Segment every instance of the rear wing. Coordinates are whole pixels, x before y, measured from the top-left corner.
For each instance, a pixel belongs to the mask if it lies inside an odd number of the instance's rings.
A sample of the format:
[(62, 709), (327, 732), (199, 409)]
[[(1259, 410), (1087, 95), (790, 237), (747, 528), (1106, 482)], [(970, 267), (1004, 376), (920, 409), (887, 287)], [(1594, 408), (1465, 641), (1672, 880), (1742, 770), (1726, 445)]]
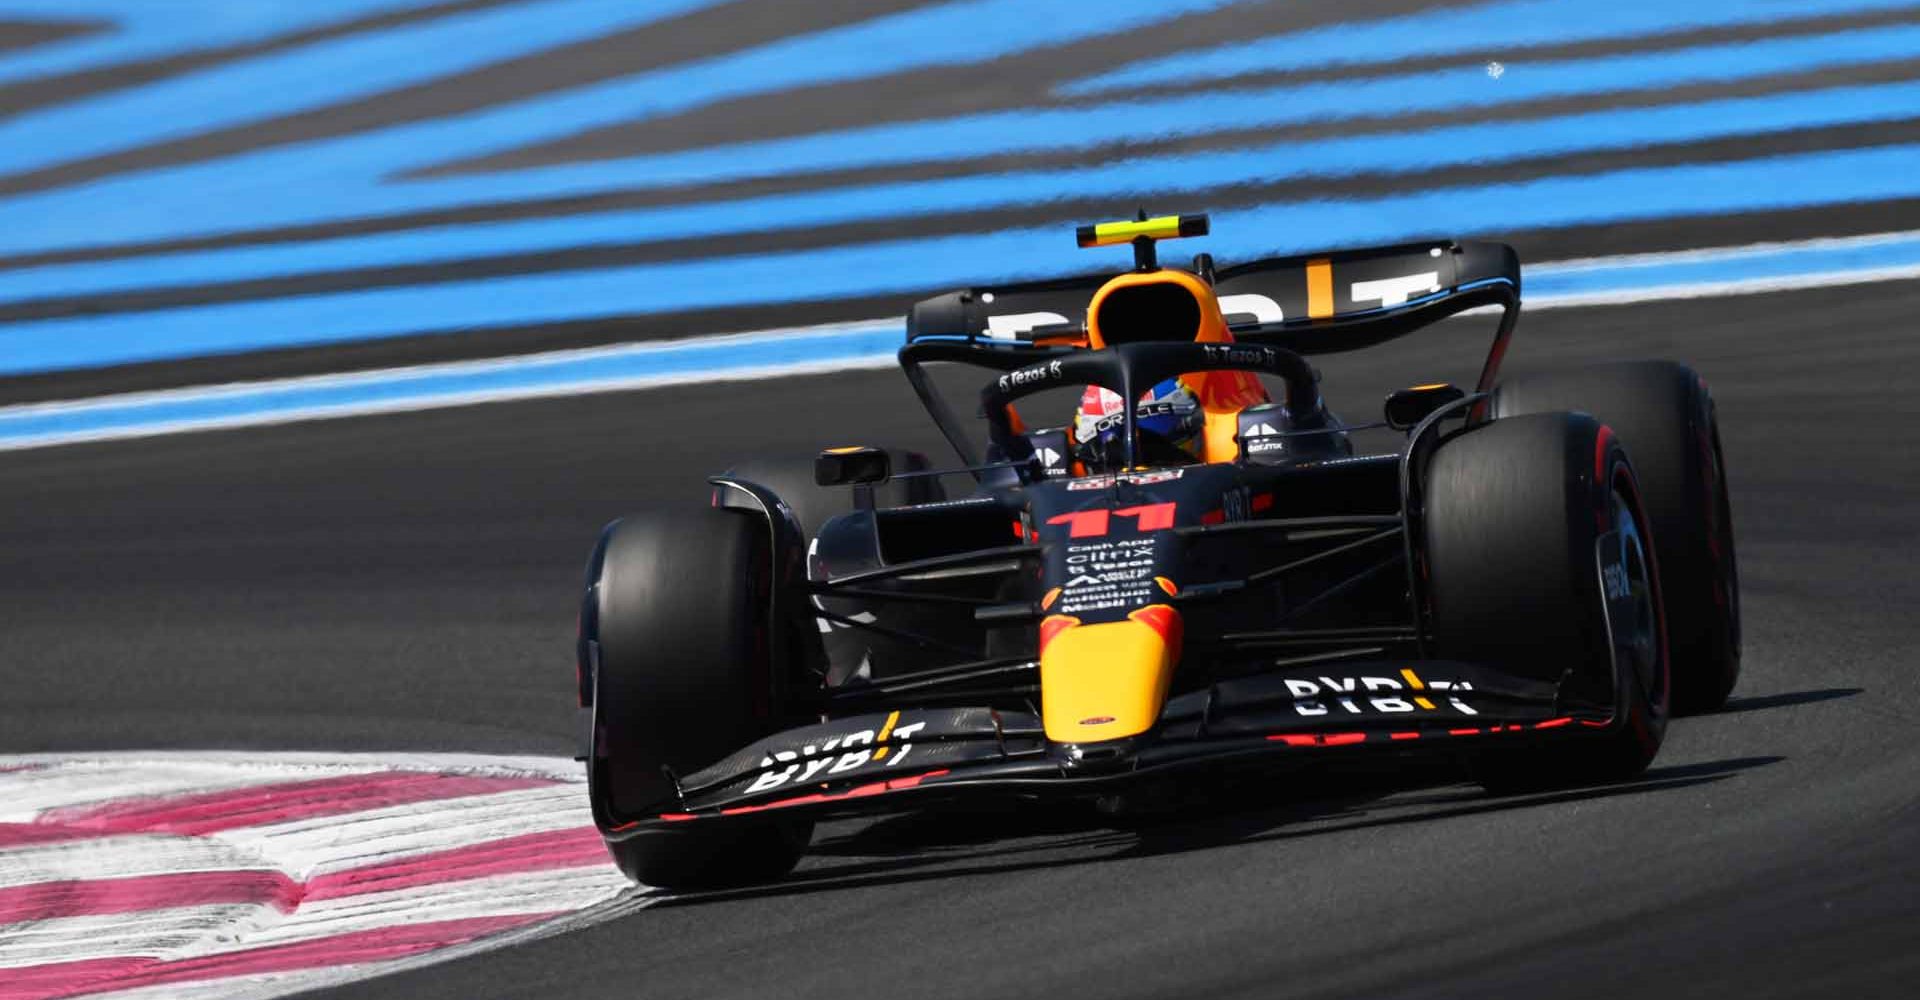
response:
[[(1368, 347), (1401, 336), (1451, 315), (1479, 306), (1499, 306), (1506, 312), (1480, 388), (1488, 388), (1518, 312), (1521, 284), (1519, 258), (1509, 245), (1491, 242), (1430, 241), (1330, 253), (1262, 259), (1212, 272), (1210, 258), (1196, 257), (1196, 269), (1212, 283), (1229, 328), (1238, 341), (1277, 345), (1302, 354), (1328, 354)], [(927, 338), (975, 340), (985, 346), (1070, 343), (1084, 335), (1088, 300), (1111, 275), (1097, 274), (1045, 281), (966, 289), (923, 300), (911, 309), (906, 327), (909, 344)]]
[[(1521, 282), (1519, 258), (1509, 245), (1491, 242), (1430, 241), (1322, 254), (1262, 259), (1215, 271), (1208, 255), (1196, 256), (1194, 271), (1211, 283), (1235, 341), (1276, 346), (1301, 355), (1328, 354), (1374, 346), (1478, 306), (1496, 306), (1503, 311), (1475, 391), (1491, 390), (1519, 314)], [(899, 361), (918, 395), (965, 463), (972, 467), (981, 461), (958, 418), (934, 390), (922, 367), (926, 362), (956, 362), (1006, 371), (1053, 358), (1065, 359), (1086, 346), (1086, 312), (1092, 297), (1113, 275), (1104, 273), (1051, 280), (965, 289), (923, 300), (911, 308)], [(1148, 232), (1135, 241), (1136, 257), (1143, 259), (1141, 243), (1170, 236)]]

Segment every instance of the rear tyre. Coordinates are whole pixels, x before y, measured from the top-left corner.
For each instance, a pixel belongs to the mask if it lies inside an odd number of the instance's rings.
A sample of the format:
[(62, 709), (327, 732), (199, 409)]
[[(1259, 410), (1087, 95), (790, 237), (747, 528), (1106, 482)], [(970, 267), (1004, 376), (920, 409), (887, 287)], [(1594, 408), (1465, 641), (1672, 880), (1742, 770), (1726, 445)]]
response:
[[(1622, 780), (1641, 773), (1658, 752), (1664, 733), (1669, 697), (1657, 563), (1645, 534), (1642, 501), (1624, 450), (1610, 431), (1585, 414), (1554, 413), (1498, 421), (1446, 441), (1434, 452), (1425, 490), (1424, 533), (1432, 627), (1438, 656), (1472, 662), (1559, 684), (1564, 697), (1613, 706), (1613, 721), (1603, 732), (1554, 734), (1549, 741), (1477, 758), (1475, 779), (1496, 790)], [(1601, 543), (1611, 546), (1606, 557), (1618, 563), (1611, 601), (1602, 580)]]
[[(772, 703), (771, 636), (767, 619), (772, 578), (769, 533), (761, 516), (712, 508), (641, 514), (609, 525), (592, 563), (597, 575), (589, 581), (591, 613), (582, 615), (597, 649), (597, 668), (592, 673), (593, 726), (587, 775), (596, 815), (615, 825), (678, 808), (676, 780), (745, 746), (775, 727), (781, 707)], [(758, 822), (696, 822), (683, 829), (648, 829), (607, 844), (618, 866), (635, 881), (664, 888), (711, 887), (761, 881), (789, 872), (804, 851), (812, 824), (770, 819)]]
[(1738, 580), (1730, 509), (1714, 403), (1701, 377), (1688, 367), (1671, 361), (1636, 361), (1518, 379), (1496, 388), (1491, 408), (1496, 419), (1531, 413), (1578, 410), (1591, 413), (1614, 429), (1630, 454), (1650, 525), (1659, 564), (1673, 666), (1673, 701), (1676, 712), (1710, 712), (1723, 706), (1738, 678), (1741, 656)]

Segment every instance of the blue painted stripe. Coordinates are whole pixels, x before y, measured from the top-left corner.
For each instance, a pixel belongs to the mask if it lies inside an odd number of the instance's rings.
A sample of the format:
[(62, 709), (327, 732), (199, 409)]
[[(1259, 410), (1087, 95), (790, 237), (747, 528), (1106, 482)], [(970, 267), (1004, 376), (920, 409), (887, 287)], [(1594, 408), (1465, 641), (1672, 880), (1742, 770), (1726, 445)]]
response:
[(309, 0), (305, 2), (242, 2), (198, 7), (186, 15), (178, 4), (149, 0), (6, 0), (5, 13), (17, 17), (63, 21), (108, 21), (114, 26), (106, 31), (41, 45), (0, 57), (0, 84), (88, 70), (125, 62), (154, 59), (249, 43), (392, 11), (419, 7), (438, 0)]
[(313, 110), (435, 80), (493, 63), (635, 27), (712, 4), (720, 0), (659, 0), (614, 4), (601, 0), (545, 0), (442, 16), (378, 32), (310, 44), (287, 51), (234, 62), (141, 87), (53, 106), (0, 121), (0, 174), (18, 173)]
[[(722, 80), (709, 80), (700, 68), (654, 74), (482, 112), (123, 177), (0, 201), (11, 224), (0, 230), (0, 253), (22, 253), (230, 232), (499, 201), (864, 166), (925, 162), (1295, 123), (1493, 106), (1529, 99), (1609, 91), (1633, 91), (1920, 57), (1920, 25), (1519, 67), (1494, 82), (1477, 68), (1337, 84), (1317, 84), (1085, 107), (1009, 112), (866, 128), (646, 157), (482, 175), (381, 182), (392, 173), (619, 120), (667, 94), (698, 94), (702, 86), (718, 86), (723, 97), (748, 86), (729, 77), (754, 68), (733, 58), (715, 61)], [(842, 56), (849, 37), (830, 32), (780, 46), (777, 66), (807, 65)], [(769, 76), (761, 89), (778, 89), (804, 80)]]
[[(517, 277), (16, 324), (6, 334), (0, 374), (18, 374), (287, 346), (327, 344), (441, 330), (448, 331), (746, 305), (847, 298), (1100, 267), (1125, 255), (1111, 250), (1075, 257), (1065, 251), (1065, 233), (1047, 228), (846, 246), (823, 250)], [(1733, 163), (1651, 168), (1505, 184), (1406, 192), (1376, 199), (1270, 204), (1221, 216), (1204, 247), (1229, 260), (1338, 243), (1358, 245), (1436, 233), (1466, 234), (1920, 197), (1919, 144), (1813, 153)]]
[(1281, 142), (1226, 152), (1156, 157), (1085, 169), (1015, 173), (852, 188), (679, 207), (423, 229), (407, 232), (0, 271), (0, 302), (241, 281), (312, 272), (405, 265), (652, 240), (679, 239), (1012, 207), (1061, 199), (1128, 198), (1149, 191), (1162, 200), (1182, 192), (1199, 198), (1217, 188), (1309, 178), (1380, 174), (1489, 163), (1864, 122), (1920, 114), (1920, 80), (1694, 104), (1621, 109), (1532, 121), (1496, 123), (1298, 143)]
[[(561, 352), (552, 354), (253, 384), (146, 393), (77, 402), (0, 407), (0, 448), (175, 430), (357, 414), (727, 378), (758, 377), (889, 363), (903, 336), (898, 323), (885, 322)], [(1920, 270), (1920, 231), (1870, 237), (1533, 266), (1525, 272), (1529, 304), (1552, 305), (1559, 299), (1615, 293), (1658, 295), (1663, 288), (1798, 277), (1837, 283), (1900, 268)]]
[(1727, 82), (1920, 57), (1920, 24), (1652, 53), (1515, 65), (1496, 81), (1478, 67), (1410, 74), (1371, 80), (1287, 85), (1070, 107), (1009, 111), (861, 128), (594, 163), (559, 165), (496, 175), (436, 178), (364, 193), (360, 200), (331, 209), (340, 213), (379, 214), (423, 206), (447, 206), (870, 167), (960, 161), (984, 157), (1177, 138), (1235, 130), (1496, 108), (1525, 101), (1587, 95), (1625, 96), (1698, 83)]
[(1066, 4), (1035, 4), (1030, 0), (961, 0), (773, 42), (756, 48), (474, 111), (342, 137), (250, 152), (210, 162), (129, 174), (0, 201), (8, 225), (0, 233), (0, 253), (25, 253), (230, 232), (460, 204), (474, 198), (429, 196), (443, 184), (458, 189), (489, 186), (487, 180), (397, 181), (398, 175), (448, 161), (497, 153), (598, 128), (687, 111), (723, 100), (805, 86), (882, 76), (929, 66), (987, 61), (1030, 49), (1131, 30), (1227, 4), (1231, 0), (1105, 0), (1097, 18)]
[(367, 410), (414, 401), (505, 393), (534, 394), (547, 389), (573, 389), (597, 384), (712, 376), (754, 368), (790, 368), (817, 363), (891, 358), (903, 340), (900, 325), (889, 322), (741, 337), (702, 338), (696, 341), (568, 352), (486, 362), (428, 366), (356, 375), (294, 379), (258, 387), (216, 387), (210, 390), (150, 393), (92, 403), (0, 408), (0, 439), (82, 434), (119, 427), (223, 420), (265, 413), (305, 412), (342, 407)]
[(1495, 49), (1511, 52), (1529, 47), (1655, 36), (1717, 26), (1751, 25), (1779, 20), (1913, 7), (1912, 0), (1616, 0), (1605, 3), (1571, 3), (1566, 0), (1520, 0), (1451, 9), (1428, 10), (1404, 16), (1322, 27), (1146, 60), (1062, 86), (1061, 93), (1084, 95), (1124, 88), (1226, 79), (1244, 74), (1348, 65), (1366, 65)]

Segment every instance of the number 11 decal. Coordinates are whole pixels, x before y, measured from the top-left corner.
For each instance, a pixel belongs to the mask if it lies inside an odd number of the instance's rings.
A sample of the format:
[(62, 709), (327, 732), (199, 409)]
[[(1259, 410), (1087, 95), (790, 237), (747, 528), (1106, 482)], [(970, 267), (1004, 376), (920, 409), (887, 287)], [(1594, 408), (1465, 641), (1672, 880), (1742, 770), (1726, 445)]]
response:
[(1109, 532), (1111, 516), (1137, 518), (1138, 530), (1145, 533), (1173, 527), (1176, 507), (1174, 501), (1153, 504), (1112, 510), (1098, 509), (1074, 512), (1054, 516), (1046, 521), (1050, 525), (1068, 524), (1070, 538), (1088, 538), (1105, 536)]

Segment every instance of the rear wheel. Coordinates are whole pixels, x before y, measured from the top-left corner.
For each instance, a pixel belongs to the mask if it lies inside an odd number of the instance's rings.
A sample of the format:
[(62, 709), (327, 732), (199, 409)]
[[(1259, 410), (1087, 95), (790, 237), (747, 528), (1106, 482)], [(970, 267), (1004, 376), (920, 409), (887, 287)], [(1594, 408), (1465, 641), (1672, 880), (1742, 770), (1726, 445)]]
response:
[[(616, 824), (678, 809), (677, 779), (741, 748), (776, 727), (781, 707), (775, 704), (768, 613), (772, 571), (767, 527), (760, 515), (710, 508), (632, 516), (607, 528), (594, 561), (582, 639), (595, 644), (588, 788), (598, 816)], [(682, 829), (648, 829), (608, 841), (609, 851), (628, 877), (655, 887), (684, 888), (740, 884), (777, 877), (792, 869), (804, 851), (812, 824), (784, 819), (755, 822), (695, 822)]]
[(1659, 751), (1670, 699), (1657, 559), (1645, 534), (1643, 503), (1625, 452), (1612, 432), (1584, 414), (1555, 413), (1498, 421), (1445, 442), (1434, 454), (1425, 491), (1424, 533), (1436, 654), (1560, 684), (1563, 697), (1613, 706), (1613, 720), (1604, 733), (1558, 735), (1549, 742), (1477, 759), (1474, 776), (1488, 787), (1504, 789), (1627, 779), (1643, 771)]
[(1576, 410), (1591, 413), (1616, 431), (1632, 459), (1658, 561), (1673, 661), (1674, 707), (1680, 712), (1707, 712), (1722, 707), (1738, 679), (1741, 655), (1738, 580), (1730, 510), (1714, 402), (1702, 378), (1689, 367), (1670, 361), (1635, 361), (1517, 379), (1497, 387), (1491, 408), (1496, 419), (1532, 413)]

